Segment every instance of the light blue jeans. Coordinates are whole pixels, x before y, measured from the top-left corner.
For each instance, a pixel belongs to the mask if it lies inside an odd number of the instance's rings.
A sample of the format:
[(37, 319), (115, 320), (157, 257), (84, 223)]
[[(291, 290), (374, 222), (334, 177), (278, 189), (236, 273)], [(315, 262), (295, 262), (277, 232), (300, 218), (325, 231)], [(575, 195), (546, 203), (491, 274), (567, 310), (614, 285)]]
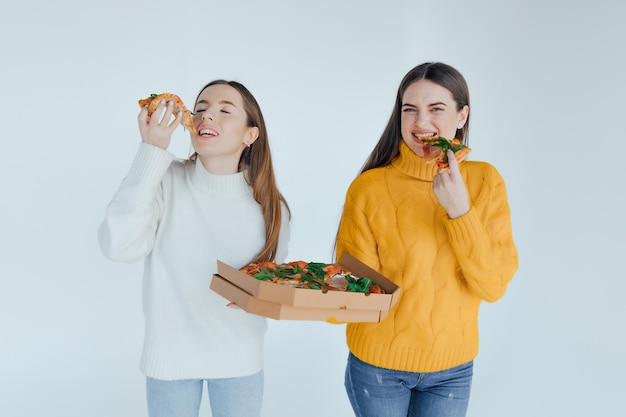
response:
[(250, 376), (234, 378), (210, 379), (192, 379), (168, 381), (159, 380), (147, 377), (146, 384), (148, 411), (150, 417), (198, 417), (204, 382), (206, 382), (209, 398), (212, 417), (261, 417), (264, 375), (262, 370), (258, 373)]
[(345, 386), (353, 409), (357, 417), (465, 417), (468, 406), (473, 372), (473, 361), (457, 367), (442, 371), (429, 373), (416, 373), (391, 370), (382, 368), (365, 363), (350, 353), (348, 359), (345, 377)]

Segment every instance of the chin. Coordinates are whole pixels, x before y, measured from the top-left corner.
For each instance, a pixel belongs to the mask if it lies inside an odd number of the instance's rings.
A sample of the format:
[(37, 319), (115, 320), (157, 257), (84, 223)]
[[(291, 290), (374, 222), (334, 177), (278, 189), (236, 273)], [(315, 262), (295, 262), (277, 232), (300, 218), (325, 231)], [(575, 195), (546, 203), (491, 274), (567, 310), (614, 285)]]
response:
[(420, 143), (413, 141), (409, 143), (408, 144), (406, 140), (405, 142), (412, 151), (417, 155), (421, 157), (423, 157), (424, 156), (423, 145)]

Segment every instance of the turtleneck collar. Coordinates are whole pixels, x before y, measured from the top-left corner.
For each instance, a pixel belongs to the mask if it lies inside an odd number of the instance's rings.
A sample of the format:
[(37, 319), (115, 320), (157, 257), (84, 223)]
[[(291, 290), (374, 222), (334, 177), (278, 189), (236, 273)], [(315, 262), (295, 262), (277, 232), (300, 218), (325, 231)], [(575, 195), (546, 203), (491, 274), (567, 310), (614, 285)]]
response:
[(191, 182), (198, 191), (220, 197), (235, 197), (248, 194), (251, 192), (250, 186), (246, 181), (244, 172), (239, 172), (234, 174), (222, 175), (212, 174), (205, 169), (198, 157), (194, 162), (190, 175)]
[(427, 164), (424, 158), (414, 153), (402, 139), (399, 148), (399, 155), (392, 161), (391, 166), (412, 177), (425, 181), (432, 181), (437, 171), (437, 166), (435, 163)]

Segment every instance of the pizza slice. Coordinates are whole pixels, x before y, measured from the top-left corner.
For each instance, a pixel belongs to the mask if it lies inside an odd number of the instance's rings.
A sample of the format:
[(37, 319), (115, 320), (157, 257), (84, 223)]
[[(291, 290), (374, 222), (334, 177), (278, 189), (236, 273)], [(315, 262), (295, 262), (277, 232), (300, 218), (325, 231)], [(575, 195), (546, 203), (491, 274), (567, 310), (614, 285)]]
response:
[(439, 137), (435, 139), (422, 139), (421, 141), (424, 145), (424, 157), (427, 163), (436, 162), (439, 172), (449, 168), (449, 164), (447, 154), (447, 150), (451, 149), (454, 153), (455, 158), (459, 163), (466, 158), (471, 151), (470, 148), (462, 144), (460, 140), (455, 138), (450, 141), (442, 137)]
[(174, 105), (173, 114), (176, 114), (182, 110), (182, 120), (181, 122), (184, 128), (195, 133), (195, 129), (193, 125), (191, 112), (187, 109), (180, 97), (171, 93), (162, 93), (160, 94), (152, 94), (148, 97), (144, 99), (140, 99), (138, 103), (141, 108), (148, 106), (148, 116), (152, 115), (162, 100), (166, 102), (173, 101)]

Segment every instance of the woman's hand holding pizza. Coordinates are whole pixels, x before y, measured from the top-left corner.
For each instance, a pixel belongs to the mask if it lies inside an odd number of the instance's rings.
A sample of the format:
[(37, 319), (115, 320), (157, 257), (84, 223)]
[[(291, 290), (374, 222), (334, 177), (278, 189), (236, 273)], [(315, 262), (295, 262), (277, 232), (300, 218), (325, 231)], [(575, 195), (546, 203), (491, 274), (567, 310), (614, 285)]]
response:
[(174, 104), (172, 101), (166, 102), (163, 99), (156, 109), (149, 117), (147, 106), (143, 107), (140, 112), (138, 118), (139, 126), (142, 142), (153, 145), (166, 150), (170, 143), (172, 135), (176, 128), (180, 125), (182, 117), (181, 111), (177, 114), (173, 114)]
[(433, 190), (438, 199), (440, 204), (445, 208), (448, 214), (449, 218), (453, 219), (461, 216), (467, 213), (470, 208), (467, 189), (459, 169), (459, 164), (455, 157), (453, 150), (447, 150), (447, 154), (449, 166), (447, 170), (440, 171), (435, 175), (433, 185)]

